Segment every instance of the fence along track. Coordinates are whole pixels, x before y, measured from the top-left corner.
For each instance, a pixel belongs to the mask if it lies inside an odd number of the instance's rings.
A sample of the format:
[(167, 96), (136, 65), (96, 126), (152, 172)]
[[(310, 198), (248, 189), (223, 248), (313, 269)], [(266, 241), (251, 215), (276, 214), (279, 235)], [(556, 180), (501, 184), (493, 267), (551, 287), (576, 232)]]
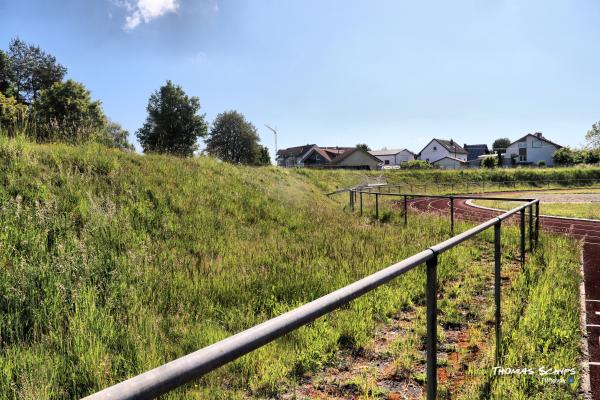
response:
[[(514, 215), (520, 215), (520, 230), (521, 262), (525, 261), (525, 211), (529, 208), (530, 224), (530, 250), (532, 242), (537, 245), (539, 212), (539, 199), (508, 199), (525, 203), (451, 238), (331, 293), (267, 321), (206, 347), (86, 397), (85, 400), (99, 400), (152, 399), (220, 367), (340, 307), (422, 264), (426, 264), (427, 352), (426, 362), (427, 368), (427, 399), (434, 400), (437, 394), (437, 344), (436, 340), (437, 314), (437, 273), (438, 255), (490, 228), (494, 229), (495, 288), (494, 293), (496, 312), (496, 357), (499, 356), (501, 337), (500, 291), (501, 251), (500, 241), (502, 221)], [(348, 192), (350, 197), (350, 206), (353, 211), (357, 196), (376, 196), (376, 205), (380, 195), (403, 197), (405, 206), (407, 197), (424, 197), (447, 198), (451, 201), (456, 198), (473, 198), (465, 196), (433, 196), (398, 193), (380, 193), (383, 186), (377, 185), (378, 192), (372, 192), (370, 187), (362, 187), (343, 190), (337, 193)], [(535, 233), (532, 222), (534, 206), (536, 216)], [(454, 226), (454, 216), (452, 208), (451, 217), (452, 233)], [(405, 221), (407, 221), (407, 209), (405, 208)], [(478, 199), (488, 199), (478, 195)]]

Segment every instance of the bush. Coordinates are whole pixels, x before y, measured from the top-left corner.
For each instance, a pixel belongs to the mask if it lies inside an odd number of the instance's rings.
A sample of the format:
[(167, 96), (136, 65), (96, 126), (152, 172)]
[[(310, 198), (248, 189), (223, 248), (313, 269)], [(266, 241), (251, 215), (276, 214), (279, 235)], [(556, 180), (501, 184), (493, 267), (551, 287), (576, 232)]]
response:
[(546, 166), (546, 162), (544, 160), (540, 160), (538, 163), (538, 167), (544, 167)]
[(422, 160), (412, 160), (400, 164), (401, 169), (431, 169), (434, 167), (429, 162)]
[(12, 135), (16, 131), (18, 126), (26, 123), (28, 115), (28, 109), (25, 105), (19, 104), (15, 98), (6, 96), (0, 92), (0, 130), (5, 130)]
[(495, 168), (497, 165), (497, 157), (486, 157), (481, 160), (481, 165), (486, 168)]
[(553, 159), (556, 164), (567, 166), (576, 164), (576, 152), (571, 149), (567, 147), (563, 147), (555, 152), (553, 155)]

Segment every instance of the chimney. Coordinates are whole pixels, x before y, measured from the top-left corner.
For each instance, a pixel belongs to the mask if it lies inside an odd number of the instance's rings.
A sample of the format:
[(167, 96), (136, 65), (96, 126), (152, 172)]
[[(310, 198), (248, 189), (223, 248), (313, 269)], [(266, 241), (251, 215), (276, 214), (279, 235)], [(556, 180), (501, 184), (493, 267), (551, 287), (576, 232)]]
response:
[(535, 132), (534, 135), (538, 138), (542, 138), (542, 132)]

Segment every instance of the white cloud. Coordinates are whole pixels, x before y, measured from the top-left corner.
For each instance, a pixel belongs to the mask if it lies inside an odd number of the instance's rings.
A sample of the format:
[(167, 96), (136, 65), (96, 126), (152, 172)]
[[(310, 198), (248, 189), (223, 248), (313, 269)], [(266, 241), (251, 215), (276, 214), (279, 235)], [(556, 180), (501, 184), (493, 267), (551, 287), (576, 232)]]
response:
[(125, 21), (124, 29), (128, 31), (132, 30), (142, 23), (148, 23), (157, 18), (169, 13), (172, 13), (177, 11), (179, 7), (179, 0), (113, 0), (113, 3), (120, 7), (124, 8), (128, 14)]

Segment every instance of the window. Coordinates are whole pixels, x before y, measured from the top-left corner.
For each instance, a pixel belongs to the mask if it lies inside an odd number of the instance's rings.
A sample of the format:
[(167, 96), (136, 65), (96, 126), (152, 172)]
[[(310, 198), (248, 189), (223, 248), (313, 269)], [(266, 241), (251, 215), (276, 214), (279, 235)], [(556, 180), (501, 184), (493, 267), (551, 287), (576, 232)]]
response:
[(437, 146), (434, 146), (433, 149), (433, 151), (437, 151)]
[(527, 148), (519, 148), (519, 161), (523, 162), (527, 161)]
[(390, 163), (390, 161), (388, 160), (384, 160), (384, 164), (387, 165), (391, 164)]
[(541, 140), (533, 140), (532, 145), (533, 148), (539, 148), (543, 147), (543, 144)]

